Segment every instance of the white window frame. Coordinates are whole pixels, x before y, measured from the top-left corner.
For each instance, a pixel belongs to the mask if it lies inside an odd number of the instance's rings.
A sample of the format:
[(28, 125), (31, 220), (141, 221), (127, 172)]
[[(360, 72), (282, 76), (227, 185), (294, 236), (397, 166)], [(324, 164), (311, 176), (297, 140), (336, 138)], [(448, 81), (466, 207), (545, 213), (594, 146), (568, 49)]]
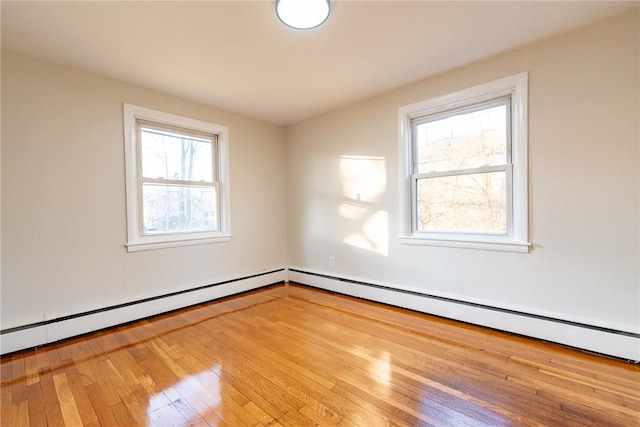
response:
[[(128, 252), (223, 242), (230, 241), (232, 236), (230, 225), (230, 204), (228, 158), (228, 128), (223, 126), (130, 104), (123, 104), (124, 126), (126, 199), (127, 215), (127, 241), (125, 245)], [(215, 161), (216, 177), (214, 185), (218, 191), (218, 213), (219, 226), (217, 231), (196, 231), (144, 234), (140, 220), (142, 213), (141, 198), (139, 182), (141, 178), (140, 157), (138, 134), (138, 120), (176, 128), (180, 128), (197, 133), (206, 133), (216, 135), (217, 139), (217, 149), (214, 155)]]
[[(400, 233), (399, 240), (401, 244), (437, 246), (518, 252), (529, 252), (528, 228), (528, 72), (518, 74), (434, 98), (403, 106), (398, 109), (399, 131), (400, 189)], [(511, 102), (511, 167), (511, 174), (507, 173), (507, 215), (508, 221), (506, 234), (467, 232), (433, 232), (416, 230), (416, 210), (413, 167), (413, 155), (412, 119), (463, 108), (509, 95)]]

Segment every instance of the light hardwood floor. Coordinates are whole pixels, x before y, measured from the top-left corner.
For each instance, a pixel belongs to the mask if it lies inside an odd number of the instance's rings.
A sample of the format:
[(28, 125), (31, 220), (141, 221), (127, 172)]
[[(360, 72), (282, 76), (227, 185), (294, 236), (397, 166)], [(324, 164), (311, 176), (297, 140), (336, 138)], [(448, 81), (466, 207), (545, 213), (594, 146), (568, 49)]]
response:
[(296, 285), (279, 285), (95, 333), (1, 358), (1, 421), (3, 426), (50, 425), (128, 426), (137, 425), (303, 426), (307, 425), (378, 426), (538, 425), (543, 426), (634, 426), (640, 423), (640, 369), (634, 365), (531, 340)]

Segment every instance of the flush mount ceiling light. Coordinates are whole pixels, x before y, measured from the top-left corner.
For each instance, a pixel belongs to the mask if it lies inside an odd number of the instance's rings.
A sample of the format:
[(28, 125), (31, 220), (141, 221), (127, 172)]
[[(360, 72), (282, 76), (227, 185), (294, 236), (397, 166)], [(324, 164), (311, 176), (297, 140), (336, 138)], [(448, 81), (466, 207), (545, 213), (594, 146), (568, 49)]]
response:
[(317, 27), (326, 21), (330, 12), (330, 7), (329, 0), (275, 0), (276, 9), (276, 13), (279, 19), (287, 26), (297, 29), (309, 29)]

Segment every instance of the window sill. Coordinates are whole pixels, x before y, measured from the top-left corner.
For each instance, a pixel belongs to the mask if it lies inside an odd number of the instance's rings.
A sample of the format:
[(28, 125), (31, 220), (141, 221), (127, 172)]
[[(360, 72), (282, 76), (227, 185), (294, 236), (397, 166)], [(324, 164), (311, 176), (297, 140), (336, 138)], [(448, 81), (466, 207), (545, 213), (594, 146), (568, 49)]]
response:
[(175, 240), (165, 241), (143, 242), (136, 242), (125, 244), (128, 252), (134, 252), (159, 249), (167, 248), (199, 245), (228, 242), (231, 241), (232, 235), (222, 235), (224, 236), (193, 239)]
[(531, 243), (518, 241), (492, 240), (466, 240), (460, 237), (460, 240), (448, 239), (427, 238), (418, 236), (399, 236), (399, 244), (414, 245), (473, 249), (509, 252), (528, 253)]

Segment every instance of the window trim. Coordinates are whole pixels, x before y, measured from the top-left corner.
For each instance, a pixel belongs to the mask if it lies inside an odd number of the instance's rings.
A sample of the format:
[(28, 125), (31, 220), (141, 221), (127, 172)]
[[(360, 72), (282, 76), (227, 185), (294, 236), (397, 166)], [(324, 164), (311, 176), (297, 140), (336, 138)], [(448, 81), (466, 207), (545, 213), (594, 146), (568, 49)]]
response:
[[(128, 252), (132, 252), (172, 247), (187, 246), (231, 241), (232, 236), (230, 225), (230, 203), (228, 157), (228, 127), (125, 103), (123, 107), (125, 154), (125, 175), (127, 219), (127, 241), (125, 245)], [(138, 136), (138, 120), (180, 129), (184, 129), (186, 133), (203, 133), (216, 135), (217, 152), (213, 154), (215, 161), (214, 168), (217, 173), (216, 185), (218, 189), (218, 211), (219, 229), (215, 231), (197, 231), (175, 232), (156, 234), (144, 234), (140, 220), (142, 213), (140, 198), (139, 182), (142, 178), (140, 170), (141, 164), (139, 160), (140, 154), (137, 142)]]
[[(403, 106), (398, 109), (400, 174), (399, 241), (402, 244), (453, 247), (528, 253), (530, 244), (528, 240), (528, 170), (527, 166), (528, 138), (528, 72), (518, 74), (448, 94)], [(504, 235), (498, 234), (458, 232), (415, 232), (414, 220), (415, 202), (413, 196), (413, 154), (412, 119), (436, 114), (478, 104), (509, 95), (511, 99), (511, 180), (507, 180), (507, 186), (511, 185), (511, 205), (506, 207), (510, 210), (511, 223), (507, 225), (508, 232)]]

